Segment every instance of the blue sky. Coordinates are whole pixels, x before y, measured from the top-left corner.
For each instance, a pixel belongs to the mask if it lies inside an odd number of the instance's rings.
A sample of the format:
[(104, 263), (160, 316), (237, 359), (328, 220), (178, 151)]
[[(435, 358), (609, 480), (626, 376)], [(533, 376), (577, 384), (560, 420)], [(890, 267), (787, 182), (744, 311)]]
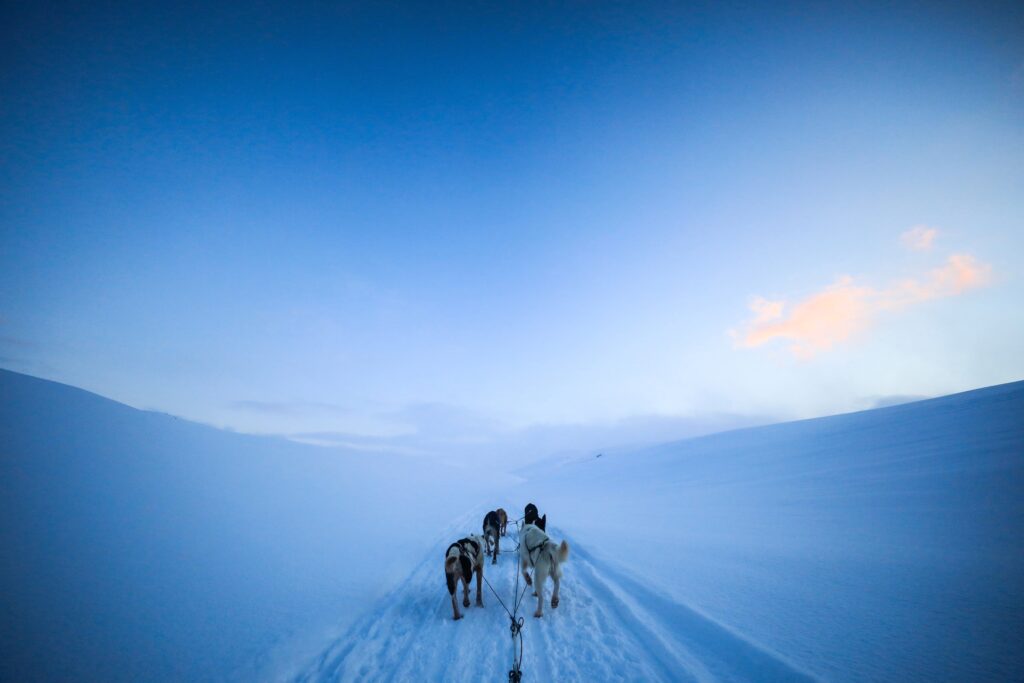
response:
[(715, 4), (425, 5), (247, 5), (214, 10), (204, 5), (30, 4), (4, 22), (0, 127), (0, 366), (80, 386), (134, 405), (246, 431), (345, 434), (367, 439), (434, 433), (470, 443), (495, 430), (723, 415), (792, 418), (861, 408), (887, 396), (933, 395), (1024, 378), (1024, 285), (1024, 10), (1018, 5), (777, 5), (761, 10)]

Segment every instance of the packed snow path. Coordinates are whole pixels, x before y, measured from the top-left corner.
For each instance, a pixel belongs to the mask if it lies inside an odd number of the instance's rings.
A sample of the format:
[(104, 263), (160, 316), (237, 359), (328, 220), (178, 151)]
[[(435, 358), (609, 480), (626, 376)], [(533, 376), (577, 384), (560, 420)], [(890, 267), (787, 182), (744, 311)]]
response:
[[(570, 539), (571, 553), (564, 569), (559, 608), (550, 609), (551, 581), (547, 584), (544, 618), (533, 618), (537, 600), (528, 589), (518, 613), (524, 617), (522, 681), (804, 681), (812, 678), (774, 655), (711, 620), (644, 587), (640, 582), (594, 557)], [(486, 681), (507, 681), (514, 654), (508, 616), (485, 584), (483, 590), (484, 607), (463, 608), (464, 619), (454, 622), (443, 574), (443, 557), (447, 542), (442, 543), (421, 562), (404, 582), (327, 649), (296, 679), (302, 681)], [(495, 565), (486, 564), (484, 576), (511, 610), (518, 556), (504, 551)], [(504, 549), (516, 548), (516, 529), (510, 522), (508, 536), (502, 539)], [(567, 536), (553, 527), (550, 536), (558, 542)], [(475, 579), (470, 592), (471, 602), (476, 590)]]

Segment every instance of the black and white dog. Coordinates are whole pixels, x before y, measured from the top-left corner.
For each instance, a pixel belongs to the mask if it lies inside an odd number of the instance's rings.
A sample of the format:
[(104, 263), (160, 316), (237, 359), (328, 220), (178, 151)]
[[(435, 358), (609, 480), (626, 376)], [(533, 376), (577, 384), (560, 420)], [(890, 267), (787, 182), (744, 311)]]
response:
[(475, 572), (477, 578), (476, 593), (476, 602), (477, 606), (483, 607), (482, 595), (483, 567), (485, 558), (483, 538), (474, 535), (460, 540), (450, 545), (446, 551), (445, 562), (445, 571), (447, 586), (452, 602), (454, 620), (462, 619), (456, 600), (455, 595), (459, 581), (463, 582), (463, 606), (468, 608), (470, 604), (469, 597), (469, 585)]
[(499, 548), (501, 523), (499, 514), (495, 511), (490, 511), (485, 516), (483, 522), (483, 531), (484, 537), (487, 547), (487, 553), (492, 556), (492, 564), (496, 564)]
[(529, 503), (525, 506), (523, 519), (524, 525), (533, 524), (539, 527), (543, 532), (546, 528), (546, 513), (543, 517), (539, 517), (538, 507), (532, 503)]
[[(521, 570), (527, 584), (534, 586), (538, 601), (534, 617), (543, 617), (544, 585), (548, 576), (552, 578), (554, 586), (551, 602), (551, 608), (557, 608), (559, 603), (559, 590), (562, 573), (560, 565), (568, 559), (570, 545), (564, 540), (557, 546), (539, 525), (531, 523), (524, 526), (520, 535)], [(531, 565), (534, 569), (534, 583), (527, 571)]]

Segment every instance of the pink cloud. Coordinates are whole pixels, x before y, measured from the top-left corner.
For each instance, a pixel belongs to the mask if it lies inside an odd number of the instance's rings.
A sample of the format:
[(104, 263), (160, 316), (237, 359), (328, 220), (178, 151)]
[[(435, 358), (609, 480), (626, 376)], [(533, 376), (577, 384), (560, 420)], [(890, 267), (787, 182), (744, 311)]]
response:
[(938, 233), (937, 229), (922, 225), (917, 225), (902, 234), (900, 239), (903, 245), (908, 248), (915, 251), (926, 251), (930, 250)]
[(858, 284), (849, 276), (840, 277), (835, 282), (789, 307), (784, 301), (771, 301), (758, 297), (749, 304), (753, 316), (739, 333), (733, 333), (739, 347), (754, 348), (776, 339), (788, 339), (793, 356), (805, 359), (832, 348), (868, 328), (879, 311), (896, 311), (928, 300), (959, 295), (969, 290), (989, 285), (992, 275), (991, 266), (979, 261), (969, 254), (953, 254), (942, 266), (927, 273), (924, 278), (902, 280), (883, 290)]
[(969, 290), (985, 286), (991, 283), (992, 269), (990, 265), (980, 262), (970, 254), (954, 254), (949, 257), (944, 265), (929, 272), (923, 281), (912, 279), (900, 281), (885, 291), (878, 294), (878, 309), (896, 309), (933, 299), (959, 295)]
[(955, 254), (950, 256), (945, 266), (932, 272), (932, 279), (938, 290), (938, 295), (954, 295), (978, 287), (986, 286), (992, 282), (992, 270), (991, 265), (979, 262), (971, 254)]
[(750, 305), (751, 310), (756, 314), (752, 324), (759, 325), (782, 317), (784, 306), (784, 302), (780, 301), (770, 301), (756, 296)]
[(750, 305), (756, 316), (748, 325), (739, 345), (746, 347), (756, 347), (777, 338), (787, 339), (792, 342), (790, 349), (795, 356), (804, 358), (813, 356), (816, 352), (829, 349), (837, 343), (846, 339), (862, 327), (868, 316), (868, 300), (872, 293), (871, 289), (855, 285), (850, 277), (844, 276), (823, 290), (794, 305), (788, 316), (783, 314), (785, 304), (781, 302), (770, 302), (776, 315), (770, 318), (765, 316), (765, 307), (757, 299)]

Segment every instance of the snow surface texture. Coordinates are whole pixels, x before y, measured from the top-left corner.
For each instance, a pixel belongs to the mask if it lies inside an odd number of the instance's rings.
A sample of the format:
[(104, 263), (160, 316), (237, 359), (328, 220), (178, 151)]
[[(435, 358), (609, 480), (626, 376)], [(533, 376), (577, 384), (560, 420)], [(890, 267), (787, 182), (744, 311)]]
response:
[[(532, 618), (537, 599), (527, 589), (516, 616), (524, 617), (522, 670), (526, 681), (678, 681), (723, 680), (799, 681), (811, 678), (786, 662), (701, 615), (658, 594), (625, 573), (574, 547), (563, 570), (575, 579), (563, 581), (559, 608), (549, 609), (552, 585), (549, 579), (545, 592), (545, 617)], [(485, 584), (484, 608), (466, 607), (463, 620), (454, 621), (440, 571), (442, 555), (431, 554), (374, 610), (366, 615), (296, 678), (302, 681), (445, 680), (505, 680), (517, 649), (510, 632), (510, 618)], [(484, 576), (510, 611), (514, 605), (518, 556), (510, 551), (501, 554), (497, 565), (486, 564)], [(560, 529), (551, 526), (549, 535), (558, 543), (565, 537)], [(516, 544), (518, 534), (510, 524), (509, 545)], [(518, 589), (522, 595), (526, 585), (520, 577)]]
[[(491, 592), (453, 623), (443, 575), (443, 553), (450, 541), (479, 530), (484, 511), (501, 505), (517, 518), (528, 500), (549, 516), (551, 536), (571, 543), (559, 607), (534, 620), (535, 598), (524, 598), (524, 680), (1023, 680), (1024, 670), (1024, 382), (866, 412), (731, 432), (639, 450), (530, 466), (527, 481), (407, 459), (342, 452), (223, 432), (131, 408), (64, 386), (0, 371), (0, 509), (2, 604), (0, 680), (102, 680), (505, 680), (513, 657), (507, 617)], [(515, 557), (506, 553), (484, 574), (507, 603), (515, 580)]]

